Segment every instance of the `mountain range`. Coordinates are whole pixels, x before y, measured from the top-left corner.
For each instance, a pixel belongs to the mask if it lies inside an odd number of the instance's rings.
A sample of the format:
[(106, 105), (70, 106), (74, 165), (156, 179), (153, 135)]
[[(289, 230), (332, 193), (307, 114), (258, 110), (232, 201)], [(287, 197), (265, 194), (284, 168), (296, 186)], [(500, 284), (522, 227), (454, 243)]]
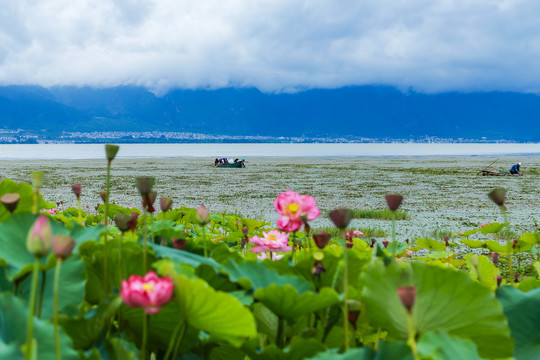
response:
[(356, 86), (333, 89), (314, 89), (292, 93), (264, 93), (254, 88), (200, 89), (196, 90), (174, 89), (159, 97), (143, 87), (125, 86), (110, 88), (99, 88), (66, 86), (46, 88), (37, 86), (13, 86), (0, 86), (0, 129), (17, 129), (45, 132), (53, 137), (63, 131), (176, 131), (228, 135), (359, 137), (374, 138), (417, 139), (425, 136), (452, 139), (470, 139), (528, 141), (540, 141), (540, 95), (506, 92), (476, 92), (470, 93), (452, 92), (428, 94), (411, 91), (404, 92), (390, 86)]

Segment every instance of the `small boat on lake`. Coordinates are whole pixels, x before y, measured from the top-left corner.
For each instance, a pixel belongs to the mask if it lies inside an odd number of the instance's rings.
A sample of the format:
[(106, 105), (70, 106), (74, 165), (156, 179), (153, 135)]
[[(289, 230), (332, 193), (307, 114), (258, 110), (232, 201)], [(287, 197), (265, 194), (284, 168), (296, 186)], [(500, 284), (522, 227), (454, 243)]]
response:
[(481, 170), (478, 174), (478, 175), (489, 176), (520, 176), (523, 174), (513, 174), (509, 172), (504, 172), (496, 170)]
[(243, 159), (240, 160), (235, 162), (219, 163), (215, 163), (215, 167), (224, 168), (244, 168), (245, 166), (245, 160)]

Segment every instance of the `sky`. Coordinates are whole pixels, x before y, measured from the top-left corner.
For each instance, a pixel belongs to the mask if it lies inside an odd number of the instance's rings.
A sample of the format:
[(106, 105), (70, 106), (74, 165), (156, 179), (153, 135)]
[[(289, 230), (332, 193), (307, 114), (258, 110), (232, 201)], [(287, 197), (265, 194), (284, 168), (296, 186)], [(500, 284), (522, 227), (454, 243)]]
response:
[(540, 92), (540, 1), (533, 0), (189, 0), (0, 0), (0, 85), (27, 84), (49, 86), (68, 85), (102, 87), (125, 85), (143, 86), (157, 93), (163, 93), (172, 88), (196, 88), (255, 87), (265, 92), (291, 92), (313, 88), (335, 88), (358, 85), (387, 85), (429, 93), (452, 91), (495, 91)]

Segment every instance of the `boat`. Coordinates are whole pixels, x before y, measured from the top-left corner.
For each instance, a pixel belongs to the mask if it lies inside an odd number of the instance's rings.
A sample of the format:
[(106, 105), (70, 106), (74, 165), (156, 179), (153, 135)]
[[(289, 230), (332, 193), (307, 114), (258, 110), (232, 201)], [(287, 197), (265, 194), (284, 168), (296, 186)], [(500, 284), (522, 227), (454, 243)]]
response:
[(231, 163), (220, 164), (216, 165), (216, 167), (223, 168), (241, 168), (245, 167), (245, 163), (244, 165), (245, 160), (239, 160), (239, 161)]
[(481, 170), (478, 174), (478, 175), (489, 176), (521, 176), (521, 174), (512, 174), (509, 172), (504, 172), (496, 170)]

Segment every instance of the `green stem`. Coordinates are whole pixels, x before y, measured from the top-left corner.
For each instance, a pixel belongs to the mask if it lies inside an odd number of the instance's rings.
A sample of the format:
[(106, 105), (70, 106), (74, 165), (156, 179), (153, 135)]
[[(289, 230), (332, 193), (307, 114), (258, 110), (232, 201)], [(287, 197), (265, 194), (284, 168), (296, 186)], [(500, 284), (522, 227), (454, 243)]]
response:
[(27, 328), (26, 346), (25, 351), (26, 359), (29, 360), (32, 354), (33, 330), (34, 318), (34, 312), (36, 303), (36, 299), (38, 283), (39, 272), (40, 262), (38, 258), (35, 258), (33, 270), (31, 287), (29, 309)]
[(184, 320), (180, 335), (175, 346), (173, 357), (172, 359), (174, 360), (177, 359), (178, 352), (179, 350), (185, 334), (187, 326), (187, 322), (186, 324)]
[(285, 321), (283, 317), (279, 316), (278, 317), (278, 323), (276, 339), (277, 346), (281, 349), (283, 349), (284, 345), (284, 337)]
[(45, 289), (46, 281), (46, 271), (41, 272), (42, 278), (40, 290), (40, 296), (38, 309), (37, 316), (39, 318), (41, 318), (41, 314), (43, 305), (43, 301)]
[(151, 234), (151, 238), (153, 243), (156, 243), (155, 234), (154, 235), (153, 220), (153, 216), (151, 212), (150, 215), (150, 222)]
[[(508, 276), (508, 281), (509, 285), (514, 283), (513, 268), (513, 254), (512, 243), (510, 239), (507, 234), (506, 238), (507, 246), (507, 260), (509, 269)], [(508, 223), (508, 218), (505, 206), (501, 204), (500, 208), (504, 218), (505, 223)]]
[(54, 330), (54, 334), (56, 353), (56, 359), (61, 360), (61, 352), (59, 336), (58, 323), (58, 313), (59, 291), (59, 284), (62, 259), (57, 258), (54, 280), (53, 291), (53, 298), (54, 296), (53, 305), (53, 316)]
[(146, 360), (146, 350), (148, 331), (148, 315), (145, 313), (143, 313), (143, 328), (142, 343), (140, 355), (140, 360)]
[(148, 233), (147, 224), (147, 211), (146, 206), (143, 206), (143, 221), (144, 225), (143, 240), (143, 269), (146, 274), (147, 270), (147, 247), (148, 249), (147, 242)]
[(205, 227), (203, 224), (202, 229), (203, 246), (204, 248), (204, 257), (207, 257), (207, 249), (206, 240)]
[(107, 166), (106, 185), (106, 190), (105, 213), (105, 224), (106, 230), (104, 240), (104, 277), (105, 275), (104, 284), (105, 290), (108, 294), (108, 288), (109, 290), (108, 283), (108, 237), (109, 209), (109, 203), (110, 181), (110, 174), (111, 160), (108, 160)]
[(343, 278), (344, 298), (344, 309), (343, 313), (344, 329), (344, 342), (345, 350), (349, 349), (349, 337), (348, 314), (348, 275), (347, 252), (347, 243), (344, 230), (340, 232), (343, 239), (343, 261), (344, 267), (343, 272), (344, 280)]
[(168, 360), (169, 356), (172, 355), (173, 350), (174, 348), (175, 350), (178, 337), (178, 333), (182, 330), (182, 332), (180, 336), (180, 338), (182, 338), (186, 328), (185, 321), (182, 321), (178, 323), (178, 324), (175, 328), (172, 335), (165, 355), (164, 360)]
[(82, 224), (82, 218), (81, 201), (79, 196), (77, 200), (78, 202), (78, 221), (81, 226)]
[(122, 272), (122, 249), (124, 233), (122, 230), (118, 249), (118, 255), (119, 273), (119, 283), (121, 284), (123, 279)]
[(414, 325), (413, 317), (411, 313), (407, 313), (408, 321), (408, 344), (410, 347), (415, 360), (419, 360), (420, 358), (419, 357), (417, 348), (416, 343), (416, 331)]
[(395, 259), (396, 253), (396, 235), (395, 226), (396, 218), (395, 211), (392, 211), (392, 251), (392, 255)]

